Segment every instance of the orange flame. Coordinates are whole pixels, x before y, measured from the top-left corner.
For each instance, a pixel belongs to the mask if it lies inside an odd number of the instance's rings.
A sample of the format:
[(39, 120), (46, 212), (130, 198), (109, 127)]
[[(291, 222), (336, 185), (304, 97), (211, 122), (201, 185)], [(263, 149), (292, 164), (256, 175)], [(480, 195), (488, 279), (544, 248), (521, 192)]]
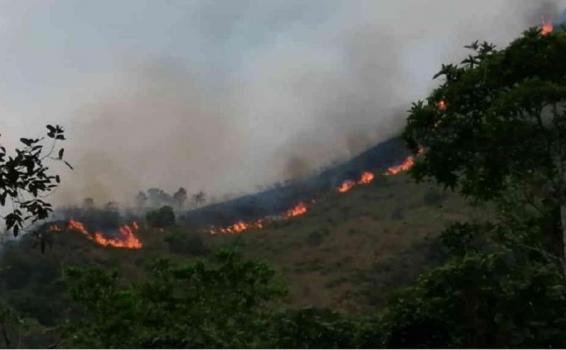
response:
[(68, 224), (69, 229), (72, 230), (79, 232), (85, 235), (90, 236), (89, 232), (88, 231), (85, 227), (83, 223), (79, 221), (72, 219), (71, 219)]
[(365, 171), (357, 182), (352, 180), (346, 180), (340, 184), (340, 185), (337, 189), (340, 193), (344, 193), (347, 192), (352, 189), (355, 185), (363, 185), (371, 183), (374, 180), (375, 176), (372, 172), (366, 171)]
[[(239, 221), (231, 225), (224, 227), (212, 227), (209, 231), (210, 234), (238, 234), (247, 231), (255, 229), (261, 229), (264, 227), (267, 220), (265, 219), (259, 219), (259, 220), (244, 222), (246, 221)], [(284, 220), (303, 215), (309, 210), (307, 206), (304, 202), (300, 202), (294, 206), (286, 211), (282, 216), (272, 217), (268, 220), (273, 222), (277, 221)]]
[[(278, 217), (273, 217), (266, 219), (261, 219), (254, 221), (250, 221), (246, 222), (241, 220), (235, 223), (225, 227), (213, 227), (209, 229), (209, 234), (238, 234), (250, 230), (263, 228), (266, 222), (284, 220), (303, 215), (309, 210), (307, 206), (304, 202), (300, 202), (293, 207), (289, 209), (282, 215)], [(369, 171), (364, 171), (358, 181), (348, 180), (343, 181), (337, 189), (341, 193), (345, 193), (357, 185), (363, 185), (371, 183), (375, 178), (375, 174)], [(402, 164), (388, 168), (385, 173), (385, 175), (394, 175), (411, 168), (414, 163), (414, 156), (410, 156), (402, 162)], [(417, 155), (422, 154), (423, 150), (422, 148), (418, 151)], [(315, 203), (314, 199), (311, 203)]]
[(406, 171), (410, 169), (414, 164), (414, 158), (413, 156), (409, 156), (401, 164), (394, 166), (390, 167), (386, 170), (385, 175), (390, 176), (398, 174), (398, 173)]
[(437, 106), (438, 110), (443, 112), (447, 109), (447, 105), (446, 101), (442, 99), (437, 102)]
[(71, 219), (68, 224), (68, 229), (84, 234), (89, 239), (102, 246), (107, 247), (134, 249), (139, 249), (143, 247), (143, 245), (140, 240), (136, 237), (135, 233), (139, 227), (135, 221), (130, 225), (123, 225), (119, 227), (119, 237), (108, 238), (104, 233), (98, 231), (92, 234), (88, 231), (83, 223), (77, 220)]
[(545, 36), (548, 35), (553, 32), (554, 28), (552, 21), (546, 20), (543, 16), (542, 20), (541, 35)]
[(236, 234), (253, 229), (261, 229), (263, 226), (263, 220), (259, 220), (253, 221), (248, 222), (240, 221), (228, 226), (219, 228), (212, 228), (210, 231), (211, 234)]
[(342, 183), (338, 188), (338, 191), (342, 193), (348, 192), (349, 190), (355, 186), (355, 182), (351, 180), (347, 180), (343, 182)]
[(368, 171), (367, 171), (362, 174), (360, 179), (358, 182), (358, 184), (367, 184), (371, 183), (374, 179), (375, 177), (373, 173)]
[(304, 214), (307, 212), (307, 208), (305, 204), (302, 201), (295, 206), (287, 211), (286, 214), (286, 218), (289, 218), (299, 216)]
[[(415, 156), (411, 155), (406, 158), (401, 164), (394, 166), (390, 167), (386, 170), (385, 175), (390, 176), (409, 170), (414, 164), (415, 160)], [(417, 153), (417, 156), (423, 153), (424, 149), (422, 148), (421, 147)]]

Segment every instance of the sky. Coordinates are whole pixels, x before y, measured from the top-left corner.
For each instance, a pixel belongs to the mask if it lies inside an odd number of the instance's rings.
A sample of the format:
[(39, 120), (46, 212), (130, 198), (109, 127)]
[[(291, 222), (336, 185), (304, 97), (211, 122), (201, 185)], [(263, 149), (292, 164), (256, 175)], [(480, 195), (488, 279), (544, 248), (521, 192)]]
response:
[(252, 192), (281, 180), (299, 178), (333, 162), (343, 160), (399, 132), (411, 102), (424, 97), (436, 83), (431, 79), (442, 63), (459, 62), (466, 53), (462, 47), (475, 40), (487, 40), (503, 46), (529, 27), (539, 25), (543, 17), (558, 19), (566, 5), (566, 1), (504, 0), (477, 1), (461, 0), (307, 0), (159, 1), (149, 0), (0, 0), (0, 141), (9, 144), (21, 136), (32, 137), (42, 134), (45, 123), (60, 124), (67, 130), (66, 154), (76, 171), (62, 169), (64, 183), (53, 197), (60, 204), (78, 203), (88, 196), (100, 202), (112, 200), (127, 204), (137, 191), (157, 186), (171, 192), (183, 185), (190, 193), (202, 190), (219, 199), (235, 194)]

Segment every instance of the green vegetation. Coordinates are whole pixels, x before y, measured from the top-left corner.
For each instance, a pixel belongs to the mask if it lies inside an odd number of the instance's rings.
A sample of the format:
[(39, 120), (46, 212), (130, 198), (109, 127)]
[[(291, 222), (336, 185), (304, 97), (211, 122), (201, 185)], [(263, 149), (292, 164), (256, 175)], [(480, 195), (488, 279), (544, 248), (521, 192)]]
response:
[[(403, 136), (418, 157), (410, 173), (419, 183), (412, 182), (405, 174), (392, 177), (378, 176), (371, 185), (357, 186), (344, 195), (335, 191), (321, 194), (305, 216), (270, 224), (264, 229), (239, 235), (217, 237), (176, 226), (171, 206), (149, 213), (140, 233), (144, 250), (122, 251), (101, 248), (68, 230), (49, 236), (54, 248), (41, 255), (31, 250), (34, 241), (27, 239), (3, 247), (0, 295), (7, 304), (0, 307), (0, 333), (5, 346), (130, 347), (296, 347), (566, 347), (565, 229), (566, 154), (563, 140), (566, 133), (566, 33), (541, 34), (533, 28), (501, 51), (486, 43), (470, 45), (473, 53), (459, 65), (444, 65), (439, 75), (445, 79), (426, 101), (413, 104)], [(186, 190), (177, 196), (180, 207), (186, 199)], [(157, 203), (162, 192), (148, 191)], [(139, 195), (140, 207), (148, 199)], [(23, 256), (22, 248), (31, 252)]]
[(149, 211), (146, 215), (146, 220), (150, 226), (158, 228), (163, 228), (171, 226), (175, 224), (175, 215), (172, 206), (163, 206), (157, 210)]

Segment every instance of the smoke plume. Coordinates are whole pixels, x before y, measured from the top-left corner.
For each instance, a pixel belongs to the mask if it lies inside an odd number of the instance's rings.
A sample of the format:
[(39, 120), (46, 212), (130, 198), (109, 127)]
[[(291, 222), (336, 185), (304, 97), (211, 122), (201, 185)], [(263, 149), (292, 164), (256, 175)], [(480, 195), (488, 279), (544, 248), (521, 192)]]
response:
[[(80, 79), (80, 88), (68, 92), (58, 110), (69, 116), (65, 121), (69, 137), (67, 154), (77, 170), (64, 176), (65, 183), (56, 195), (60, 202), (79, 202), (88, 195), (98, 201), (111, 200), (127, 203), (136, 191), (156, 186), (172, 192), (182, 185), (191, 193), (201, 190), (213, 195), (252, 191), (259, 186), (305, 176), (331, 162), (349, 157), (399, 132), (411, 102), (424, 96), (434, 85), (432, 77), (442, 63), (460, 61), (465, 53), (463, 46), (477, 39), (504, 45), (530, 26), (539, 25), (542, 17), (558, 18), (565, 1), (528, 1), (506, 0), (489, 1), (419, 0), (389, 1), (246, 1), (200, 2), (189, 5), (185, 2), (160, 3), (191, 14), (185, 22), (179, 20), (173, 37), (147, 37), (164, 44), (146, 55), (133, 57), (109, 45), (108, 52), (121, 62), (106, 71), (98, 71), (95, 79)], [(175, 51), (177, 47), (189, 48), (182, 55)], [(125, 27), (125, 36), (136, 28)], [(153, 26), (151, 17), (146, 19), (149, 27)]]

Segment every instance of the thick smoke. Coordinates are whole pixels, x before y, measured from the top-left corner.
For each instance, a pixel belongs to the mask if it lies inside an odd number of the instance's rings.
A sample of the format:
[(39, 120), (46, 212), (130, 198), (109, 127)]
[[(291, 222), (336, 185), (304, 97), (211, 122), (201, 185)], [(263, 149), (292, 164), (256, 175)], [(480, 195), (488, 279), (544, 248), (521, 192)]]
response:
[[(462, 59), (464, 45), (477, 39), (504, 45), (529, 26), (539, 25), (543, 16), (557, 18), (565, 1), (470, 1), (434, 0), (313, 2), (259, 1), (203, 2), (194, 8), (198, 19), (191, 29), (202, 45), (201, 55), (205, 59), (195, 63), (163, 54), (129, 61), (120, 70), (106, 73), (105, 89), (81, 86), (88, 98), (76, 92), (71, 103), (68, 152), (77, 170), (65, 176), (65, 184), (58, 193), (60, 202), (78, 202), (87, 195), (96, 199), (127, 202), (137, 190), (158, 186), (170, 192), (183, 185), (190, 193), (202, 190), (211, 194), (247, 192), (270, 183), (305, 176), (330, 162), (349, 157), (399, 131), (411, 101), (422, 97), (435, 83), (430, 79), (442, 63)], [(188, 40), (174, 45), (192, 45)]]

